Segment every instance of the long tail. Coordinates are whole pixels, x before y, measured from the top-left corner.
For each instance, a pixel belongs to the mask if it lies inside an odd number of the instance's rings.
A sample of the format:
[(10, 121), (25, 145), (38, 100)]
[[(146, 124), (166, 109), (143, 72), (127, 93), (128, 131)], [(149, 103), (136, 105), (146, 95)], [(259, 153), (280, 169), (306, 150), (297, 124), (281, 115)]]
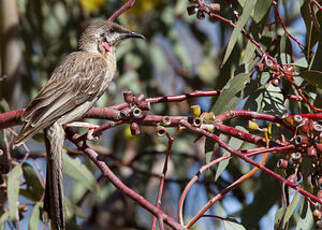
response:
[(47, 166), (46, 185), (44, 203), (44, 209), (47, 213), (49, 218), (51, 221), (51, 225), (53, 230), (64, 230), (65, 228), (64, 212), (63, 201), (63, 185), (62, 162), (62, 149), (64, 141), (65, 133), (63, 127), (57, 123), (53, 124), (44, 130), (47, 155)]

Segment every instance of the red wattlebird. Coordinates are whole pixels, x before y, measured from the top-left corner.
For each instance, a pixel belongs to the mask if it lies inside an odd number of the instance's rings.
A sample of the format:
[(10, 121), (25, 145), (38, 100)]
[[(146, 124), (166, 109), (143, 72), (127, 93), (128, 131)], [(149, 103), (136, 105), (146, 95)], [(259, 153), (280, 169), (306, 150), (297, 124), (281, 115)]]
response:
[(44, 208), (48, 215), (53, 229), (58, 230), (65, 229), (65, 225), (63, 207), (63, 183), (61, 154), (65, 135), (63, 125), (67, 124), (82, 117), (102, 95), (113, 78), (117, 70), (116, 65), (116, 48), (122, 40), (129, 38), (144, 38), (143, 35), (130, 31), (117, 24), (106, 21), (98, 21), (88, 26), (81, 36), (79, 43), (79, 47), (80, 51), (71, 53), (56, 67), (47, 83), (30, 103), (27, 107), (22, 117), (24, 125), (19, 135), (15, 141), (15, 146), (18, 146), (40, 131), (44, 129), (47, 155), (47, 173)]

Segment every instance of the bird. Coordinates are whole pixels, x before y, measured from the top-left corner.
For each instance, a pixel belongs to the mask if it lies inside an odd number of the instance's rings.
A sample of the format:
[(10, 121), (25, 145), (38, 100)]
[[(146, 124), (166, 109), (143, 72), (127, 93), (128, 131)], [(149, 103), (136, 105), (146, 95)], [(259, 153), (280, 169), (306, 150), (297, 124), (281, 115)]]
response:
[(44, 209), (47, 213), (52, 229), (57, 230), (61, 230), (65, 229), (65, 224), (63, 200), (62, 150), (65, 137), (64, 126), (71, 122), (80, 119), (94, 104), (102, 95), (107, 88), (117, 72), (117, 65), (116, 50), (121, 41), (130, 38), (134, 38), (145, 39), (143, 35), (139, 33), (131, 31), (113, 22), (107, 21), (95, 21), (88, 26), (82, 34), (78, 43), (79, 51), (72, 52), (64, 58), (61, 62), (53, 71), (49, 80), (32, 101), (27, 106), (21, 118), (23, 123), (23, 127), (14, 142), (14, 147), (17, 147), (42, 130), (44, 130), (45, 141), (47, 156), (47, 162), (46, 185), (44, 203)]

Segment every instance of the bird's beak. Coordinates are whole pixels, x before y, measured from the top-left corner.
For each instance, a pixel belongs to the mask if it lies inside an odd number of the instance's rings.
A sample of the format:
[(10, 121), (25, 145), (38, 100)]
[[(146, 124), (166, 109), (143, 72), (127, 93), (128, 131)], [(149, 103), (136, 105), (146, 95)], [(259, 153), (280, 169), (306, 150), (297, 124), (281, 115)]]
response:
[(127, 33), (123, 33), (119, 35), (119, 40), (122, 40), (130, 38), (134, 38), (145, 39), (145, 38), (142, 34), (135, 32), (125, 32)]

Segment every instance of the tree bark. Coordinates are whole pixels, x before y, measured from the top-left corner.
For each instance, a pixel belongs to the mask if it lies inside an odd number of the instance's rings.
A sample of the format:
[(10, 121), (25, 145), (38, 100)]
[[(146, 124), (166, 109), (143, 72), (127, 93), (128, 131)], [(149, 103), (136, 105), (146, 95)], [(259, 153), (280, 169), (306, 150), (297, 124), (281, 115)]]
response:
[(22, 106), (21, 96), (22, 94), (22, 85), (21, 81), (22, 71), (22, 65), (23, 61), (22, 52), (19, 42), (19, 16), (17, 4), (17, 0), (0, 0), (0, 19), (1, 27), (0, 25), (1, 39), (1, 66), (2, 72), (0, 82), (0, 98), (4, 98), (11, 107), (11, 109), (15, 109)]

